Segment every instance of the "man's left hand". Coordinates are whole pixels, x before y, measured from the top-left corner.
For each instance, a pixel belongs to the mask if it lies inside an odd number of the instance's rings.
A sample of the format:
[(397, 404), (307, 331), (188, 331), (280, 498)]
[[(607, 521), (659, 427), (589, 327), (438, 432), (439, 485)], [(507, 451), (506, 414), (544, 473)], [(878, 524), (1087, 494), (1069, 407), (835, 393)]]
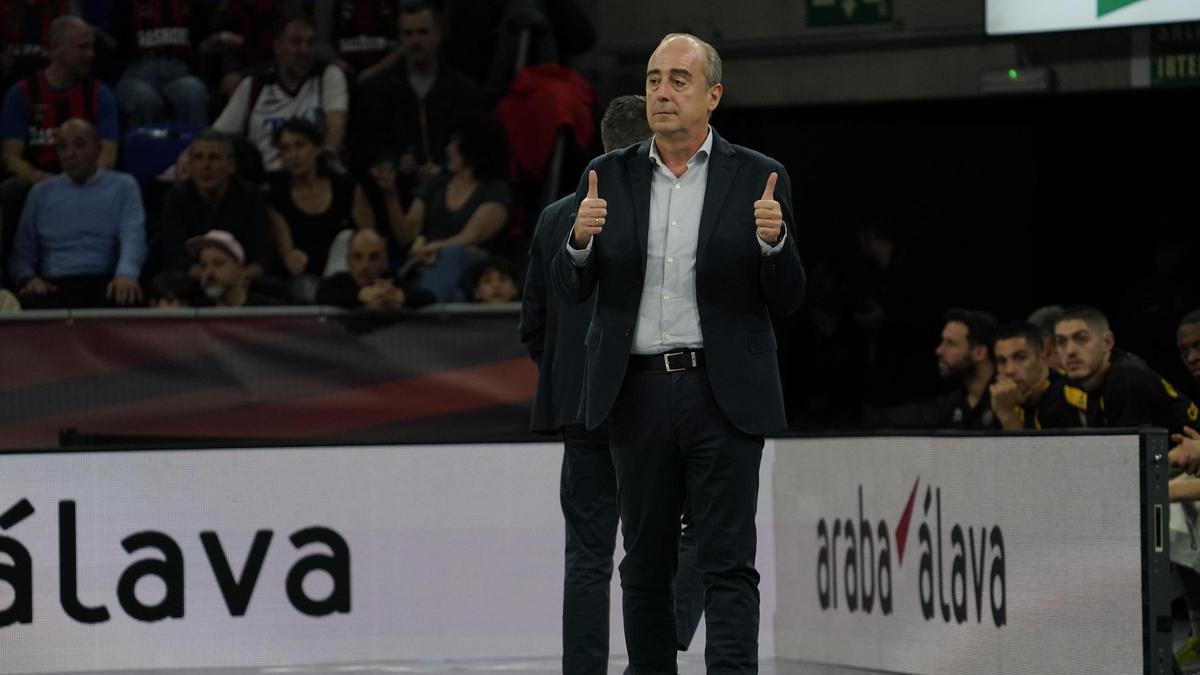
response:
[(783, 218), (780, 203), (774, 199), (774, 192), (778, 176), (777, 172), (772, 172), (769, 177), (762, 197), (754, 203), (754, 211), (758, 237), (770, 246), (776, 245), (781, 237), (783, 224)]
[(123, 306), (131, 305), (141, 301), (142, 297), (142, 292), (140, 286), (136, 280), (128, 277), (120, 276), (116, 276), (108, 285), (106, 291), (106, 296), (117, 304)]

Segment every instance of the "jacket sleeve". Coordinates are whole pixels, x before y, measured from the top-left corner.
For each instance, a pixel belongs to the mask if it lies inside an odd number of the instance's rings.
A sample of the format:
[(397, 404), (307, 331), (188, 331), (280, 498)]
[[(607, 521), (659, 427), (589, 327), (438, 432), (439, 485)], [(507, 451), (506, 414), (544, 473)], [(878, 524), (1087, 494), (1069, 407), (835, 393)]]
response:
[[(563, 241), (556, 246), (552, 267), (553, 273), (551, 281), (555, 291), (566, 304), (579, 304), (585, 302), (594, 292), (597, 282), (600, 263), (595, 250), (595, 238), (593, 238), (593, 249), (585, 264), (579, 265), (573, 261), (567, 250), (573, 231), (573, 224)], [(596, 167), (596, 159), (585, 168), (576, 191), (573, 212), (586, 196), (588, 187), (587, 182), (588, 172)]]
[(783, 166), (776, 163), (770, 170), (778, 172), (779, 178), (776, 187), (776, 200), (780, 202), (786, 234), (786, 240), (782, 249), (776, 254), (761, 259), (760, 276), (761, 288), (768, 305), (773, 312), (780, 315), (789, 315), (798, 311), (804, 299), (806, 287), (806, 277), (798, 251), (797, 238), (797, 228), (792, 207), (790, 178)]

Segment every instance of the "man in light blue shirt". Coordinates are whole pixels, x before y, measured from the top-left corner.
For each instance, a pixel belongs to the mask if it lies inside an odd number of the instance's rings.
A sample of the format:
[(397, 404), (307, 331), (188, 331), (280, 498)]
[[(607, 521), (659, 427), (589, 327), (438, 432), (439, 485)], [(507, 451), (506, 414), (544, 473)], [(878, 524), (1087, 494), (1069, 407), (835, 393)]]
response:
[(141, 290), (137, 280), (146, 254), (144, 214), (136, 181), (130, 175), (99, 168), (101, 141), (94, 127), (84, 120), (72, 119), (60, 126), (55, 143), (64, 173), (35, 185), (22, 212), (10, 264), (10, 275), (25, 308), (97, 307), (110, 304), (129, 305), (141, 302)]

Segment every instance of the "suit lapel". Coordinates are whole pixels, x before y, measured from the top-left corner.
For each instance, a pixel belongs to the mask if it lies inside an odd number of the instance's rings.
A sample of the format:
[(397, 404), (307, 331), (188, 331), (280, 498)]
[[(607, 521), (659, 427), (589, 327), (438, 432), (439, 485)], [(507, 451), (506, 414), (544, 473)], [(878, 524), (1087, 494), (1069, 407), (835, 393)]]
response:
[(636, 153), (629, 155), (628, 175), (630, 176), (631, 202), (634, 213), (635, 234), (637, 239), (637, 252), (641, 259), (641, 267), (643, 276), (645, 272), (648, 240), (648, 221), (650, 204), (651, 180), (651, 164), (649, 155), (650, 141), (646, 141), (639, 145)]
[(725, 200), (739, 166), (735, 159), (732, 147), (713, 130), (713, 146), (710, 155), (704, 202), (699, 227), (697, 247), (697, 256), (702, 254), (713, 231), (718, 217), (721, 213), (725, 204)]

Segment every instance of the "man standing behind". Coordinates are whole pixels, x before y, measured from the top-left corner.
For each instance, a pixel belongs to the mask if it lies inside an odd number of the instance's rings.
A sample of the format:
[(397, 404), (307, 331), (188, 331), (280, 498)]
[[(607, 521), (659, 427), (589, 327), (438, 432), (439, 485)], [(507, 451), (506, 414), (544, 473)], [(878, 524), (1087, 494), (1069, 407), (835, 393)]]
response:
[(995, 383), (990, 386), (990, 404), (993, 412), (1005, 431), (1079, 427), (1086, 427), (1086, 394), (1081, 390), (1066, 384), (1064, 376), (1049, 369), (1042, 359), (1042, 331), (1034, 324), (1021, 322), (1006, 326), (997, 333), (993, 349), (997, 372)]
[(942, 400), (936, 428), (963, 430), (988, 430), (1001, 428), (992, 410), (989, 388), (994, 381), (995, 369), (991, 351), (997, 326), (995, 319), (987, 313), (952, 308), (946, 315), (939, 345), (935, 351), (940, 376), (957, 384), (957, 388)]
[(799, 309), (806, 281), (795, 241), (790, 179), (781, 164), (752, 150), (727, 143), (707, 123), (722, 98), (721, 61), (714, 47), (690, 34), (669, 34), (648, 59), (645, 82), (652, 139), (592, 160), (577, 192), (579, 207), (571, 234), (555, 256), (553, 282), (564, 301), (580, 304), (595, 292), (595, 307), (584, 341), (586, 348), (584, 404), (586, 427), (594, 430), (607, 420), (618, 485), (618, 505), (626, 554), (620, 566), (626, 638), (633, 673), (676, 673), (677, 632), (672, 592), (684, 498), (690, 500), (697, 536), (698, 565), (704, 580), (707, 624), (706, 661), (709, 673), (758, 672), (759, 605), (755, 520), (763, 435), (787, 428), (771, 312), (786, 315)]
[(146, 253), (144, 214), (137, 183), (130, 175), (100, 168), (101, 140), (94, 127), (84, 120), (74, 119), (64, 122), (55, 137), (63, 173), (36, 185), (30, 193), (22, 213), (10, 265), (12, 278), (25, 308), (96, 307), (110, 302), (120, 305), (132, 305), (141, 301), (141, 289), (137, 281)]
[[(609, 447), (607, 423), (591, 431), (578, 419), (584, 364), (584, 337), (594, 306), (594, 295), (582, 304), (563, 304), (554, 293), (547, 293), (547, 278), (554, 273), (550, 264), (573, 226), (575, 201), (573, 193), (544, 208), (533, 236), (523, 294), (521, 335), (539, 369), (539, 381), (534, 400), (531, 430), (541, 433), (561, 434), (565, 444), (559, 497), (566, 525), (566, 540), (563, 612), (563, 675), (606, 674), (609, 648), (609, 591), (618, 520), (616, 479)], [(695, 564), (694, 527), (683, 532), (675, 584), (678, 647), (682, 650), (691, 642), (703, 609), (702, 587)], [(652, 134), (647, 123), (645, 97), (628, 95), (612, 99), (601, 122), (601, 135), (605, 150), (610, 152), (642, 142)]]

